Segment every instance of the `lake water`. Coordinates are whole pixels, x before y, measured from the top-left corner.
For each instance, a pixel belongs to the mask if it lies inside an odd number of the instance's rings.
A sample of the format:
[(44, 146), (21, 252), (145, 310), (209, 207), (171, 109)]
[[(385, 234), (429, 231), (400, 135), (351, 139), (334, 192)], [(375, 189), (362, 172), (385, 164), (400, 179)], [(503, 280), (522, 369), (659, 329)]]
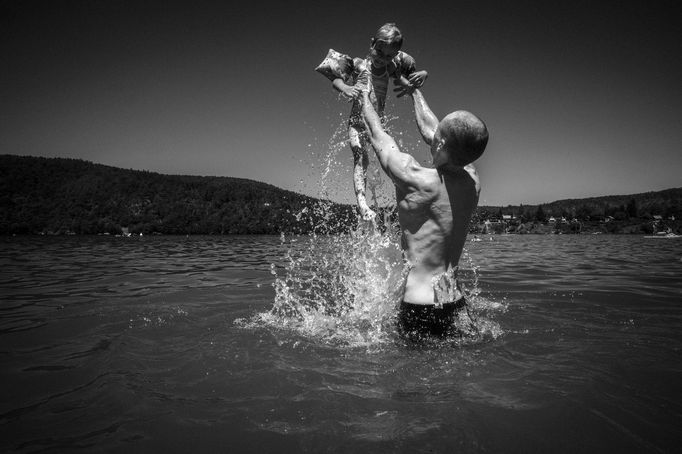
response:
[(17, 237), (0, 239), (2, 286), (0, 310), (1, 372), (0, 451), (33, 452), (544, 452), (679, 452), (682, 434), (682, 239), (649, 239), (638, 236), (483, 236), (480, 241), (469, 241), (460, 269), (477, 328), (476, 333), (441, 343), (408, 343), (396, 335), (392, 323), (400, 282), (400, 258), (394, 241), (387, 234), (330, 237)]

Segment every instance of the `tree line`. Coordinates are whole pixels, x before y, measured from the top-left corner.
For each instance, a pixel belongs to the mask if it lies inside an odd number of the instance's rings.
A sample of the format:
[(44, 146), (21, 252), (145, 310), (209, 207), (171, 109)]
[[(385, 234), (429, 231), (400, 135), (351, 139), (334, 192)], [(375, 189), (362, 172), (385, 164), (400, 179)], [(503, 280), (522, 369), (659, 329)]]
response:
[(509, 205), (502, 207), (481, 206), (477, 210), (477, 216), (482, 219), (487, 219), (493, 217), (501, 218), (503, 214), (511, 215), (523, 222), (547, 222), (550, 217), (562, 217), (570, 220), (575, 219), (582, 222), (603, 220), (610, 217), (618, 221), (623, 221), (632, 219), (651, 220), (657, 215), (663, 219), (682, 218), (682, 188), (674, 188), (665, 190), (631, 195), (615, 196), (606, 196), (581, 199), (567, 199), (539, 205)]
[[(477, 209), (473, 231), (492, 230), (497, 232), (520, 233), (587, 233), (650, 234), (662, 231), (679, 233), (682, 229), (682, 187), (667, 190), (622, 196), (607, 196), (582, 199), (561, 200), (546, 204), (530, 206), (521, 205), (501, 207), (484, 206)], [(484, 225), (484, 221), (491, 221), (492, 225)]]
[[(345, 232), (357, 225), (356, 208), (352, 205), (339, 204), (284, 190), (265, 183), (239, 178), (166, 175), (145, 171), (127, 170), (76, 159), (0, 155), (0, 234), (73, 233), (77, 234), (120, 233), (125, 229), (131, 233), (156, 234), (231, 234), (336, 233)], [(654, 217), (682, 219), (682, 187), (668, 190), (623, 196), (610, 196), (564, 200), (538, 205), (509, 205), (505, 207), (479, 206), (472, 220), (472, 227), (490, 218), (502, 219), (503, 215), (512, 215), (518, 223), (546, 223), (550, 217), (575, 219), (583, 223), (602, 221), (609, 217), (617, 222), (638, 221), (647, 225)], [(395, 209), (382, 207), (379, 218), (395, 222)]]
[(268, 184), (240, 178), (166, 175), (145, 171), (127, 170), (75, 159), (28, 157), (0, 154), (0, 234), (73, 233), (77, 234), (120, 233), (125, 229), (132, 233), (157, 234), (277, 234), (281, 232), (306, 233), (335, 233), (346, 231), (356, 223), (355, 207), (318, 199), (278, 188)]

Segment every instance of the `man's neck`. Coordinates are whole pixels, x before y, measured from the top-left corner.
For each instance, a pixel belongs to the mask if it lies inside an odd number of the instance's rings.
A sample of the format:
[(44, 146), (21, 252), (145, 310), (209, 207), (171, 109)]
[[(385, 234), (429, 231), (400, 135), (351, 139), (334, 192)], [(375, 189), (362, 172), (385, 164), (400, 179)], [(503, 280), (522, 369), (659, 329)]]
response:
[(446, 174), (453, 175), (463, 170), (464, 166), (460, 166), (449, 162), (447, 163), (442, 165), (436, 168), (436, 169), (441, 177)]

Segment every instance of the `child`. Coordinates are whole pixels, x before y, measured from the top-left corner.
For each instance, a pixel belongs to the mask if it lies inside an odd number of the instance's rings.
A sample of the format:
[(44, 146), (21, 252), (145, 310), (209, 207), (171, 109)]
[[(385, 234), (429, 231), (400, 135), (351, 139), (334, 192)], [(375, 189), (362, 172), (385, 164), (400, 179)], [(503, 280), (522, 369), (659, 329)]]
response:
[(326, 59), (315, 69), (332, 81), (333, 87), (353, 103), (349, 120), (349, 139), (354, 161), (353, 177), (355, 194), (362, 219), (372, 220), (376, 215), (368, 206), (365, 195), (366, 173), (368, 163), (367, 140), (364, 123), (361, 116), (362, 110), (360, 96), (363, 88), (369, 89), (371, 102), (383, 121), (389, 77), (393, 78), (394, 84), (416, 88), (421, 87), (429, 74), (425, 71), (417, 71), (414, 59), (406, 53), (401, 51), (403, 38), (401, 32), (394, 23), (388, 23), (381, 26), (371, 41), (371, 45), (368, 56), (364, 59), (352, 58), (330, 49)]

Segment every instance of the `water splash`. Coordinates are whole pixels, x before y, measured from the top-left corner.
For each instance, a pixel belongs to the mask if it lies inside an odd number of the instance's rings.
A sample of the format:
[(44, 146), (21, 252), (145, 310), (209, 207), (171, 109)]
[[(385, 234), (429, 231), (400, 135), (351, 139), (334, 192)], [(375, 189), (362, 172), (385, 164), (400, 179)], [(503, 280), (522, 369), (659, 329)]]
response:
[[(274, 278), (275, 299), (271, 310), (253, 316), (248, 326), (262, 326), (287, 331), (315, 343), (322, 343), (336, 346), (373, 348), (397, 342), (404, 342), (398, 335), (395, 323), (409, 266), (403, 262), (398, 231), (394, 229), (381, 230), (365, 224), (347, 234), (335, 235), (281, 236), (280, 240), (287, 250), (283, 266), (271, 265), (271, 272)], [(462, 337), (443, 341), (429, 341), (426, 345), (462, 345), (475, 344), (497, 338), (505, 332), (494, 319), (497, 314), (506, 311), (506, 305), (482, 297), (478, 285), (478, 269), (474, 266), (469, 253), (465, 251), (455, 284), (450, 276), (441, 276), (437, 285), (449, 285), (442, 296), (452, 302), (450, 291), (460, 292), (467, 299), (468, 307), (458, 315), (455, 323)]]
[[(397, 226), (391, 223), (390, 208), (383, 211), (385, 215), (379, 223), (356, 220), (356, 227), (346, 234), (333, 235), (287, 236), (282, 234), (280, 239), (287, 251), (284, 258), (285, 265), (279, 269), (274, 263), (270, 267), (274, 277), (275, 301), (272, 310), (256, 315), (256, 321), (270, 326), (291, 330), (303, 335), (330, 343), (356, 346), (381, 344), (389, 340), (394, 332), (394, 316), (406, 275), (403, 265)], [(319, 197), (321, 201), (309, 210), (305, 208), (295, 215), (299, 220), (314, 213), (321, 222), (313, 228), (313, 232), (339, 231), (328, 224), (332, 219), (325, 215), (330, 206), (331, 192), (337, 187), (353, 188), (350, 176), (342, 181), (337, 181), (340, 175), (339, 168), (352, 162), (348, 141), (347, 119), (342, 119), (328, 140), (325, 152), (317, 156), (322, 160), (319, 178)], [(367, 174), (367, 187), (375, 207), (386, 201), (377, 192), (383, 185), (382, 173), (374, 153), (368, 150), (369, 164)]]
[[(349, 144), (347, 119), (342, 119), (337, 125), (326, 144), (326, 150), (317, 155), (313, 149), (309, 157), (310, 161), (321, 160), (323, 164), (316, 166), (322, 169), (318, 176), (318, 197), (324, 199), (338, 198), (339, 193), (347, 192), (352, 195), (352, 175), (351, 171), (353, 159)], [(370, 201), (374, 207), (390, 205), (392, 192), (385, 183), (386, 178), (383, 174), (377, 158), (367, 140), (368, 166), (366, 172), (366, 192), (371, 195)], [(315, 164), (310, 164), (311, 169), (316, 168)], [(392, 118), (388, 118), (389, 123)]]
[(370, 226), (366, 226), (343, 235), (297, 237), (287, 238), (282, 235), (281, 240), (287, 247), (284, 267), (280, 270), (273, 264), (270, 269), (274, 277), (275, 301), (271, 310), (258, 315), (258, 320), (272, 326), (293, 330), (307, 337), (311, 337), (328, 343), (358, 346), (380, 344), (389, 340), (394, 331), (393, 324), (395, 308), (400, 295), (394, 289), (401, 288), (403, 279), (401, 251), (394, 234), (380, 231)]
[[(397, 337), (395, 321), (409, 267), (402, 259), (399, 228), (396, 221), (395, 207), (384, 208), (384, 217), (377, 222), (356, 221), (357, 227), (344, 234), (331, 235), (319, 234), (330, 231), (343, 231), (328, 224), (334, 221), (329, 215), (332, 188), (341, 187), (352, 188), (351, 176), (338, 182), (339, 168), (352, 160), (348, 152), (347, 123), (343, 118), (328, 141), (325, 152), (316, 156), (323, 161), (319, 166), (319, 196), (321, 201), (314, 206), (305, 208), (295, 215), (297, 219), (317, 219), (312, 235), (281, 235), (280, 240), (286, 252), (282, 265), (271, 264), (271, 272), (274, 278), (275, 299), (272, 309), (258, 314), (245, 324), (249, 326), (265, 326), (289, 331), (311, 340), (336, 345), (354, 347), (371, 347), (395, 341)], [(456, 300), (460, 293), (467, 298), (468, 307), (457, 322), (465, 336), (458, 343), (476, 342), (497, 337), (503, 332), (491, 315), (507, 308), (481, 297), (478, 285), (478, 271), (466, 249), (460, 262), (465, 265), (434, 279), (434, 288), (440, 302)], [(383, 176), (374, 153), (370, 153), (370, 165), (368, 169), (367, 188), (372, 194), (374, 208), (393, 202), (391, 196), (377, 194), (383, 187)], [(391, 117), (386, 124), (390, 130)]]
[(506, 299), (500, 302), (494, 300), (483, 296), (479, 283), (479, 268), (466, 246), (463, 250), (458, 269), (457, 279), (462, 288), (462, 292), (468, 303), (468, 315), (475, 325), (477, 336), (480, 340), (492, 339), (496, 339), (506, 333), (495, 319), (498, 314), (505, 313), (508, 309), (508, 304)]

